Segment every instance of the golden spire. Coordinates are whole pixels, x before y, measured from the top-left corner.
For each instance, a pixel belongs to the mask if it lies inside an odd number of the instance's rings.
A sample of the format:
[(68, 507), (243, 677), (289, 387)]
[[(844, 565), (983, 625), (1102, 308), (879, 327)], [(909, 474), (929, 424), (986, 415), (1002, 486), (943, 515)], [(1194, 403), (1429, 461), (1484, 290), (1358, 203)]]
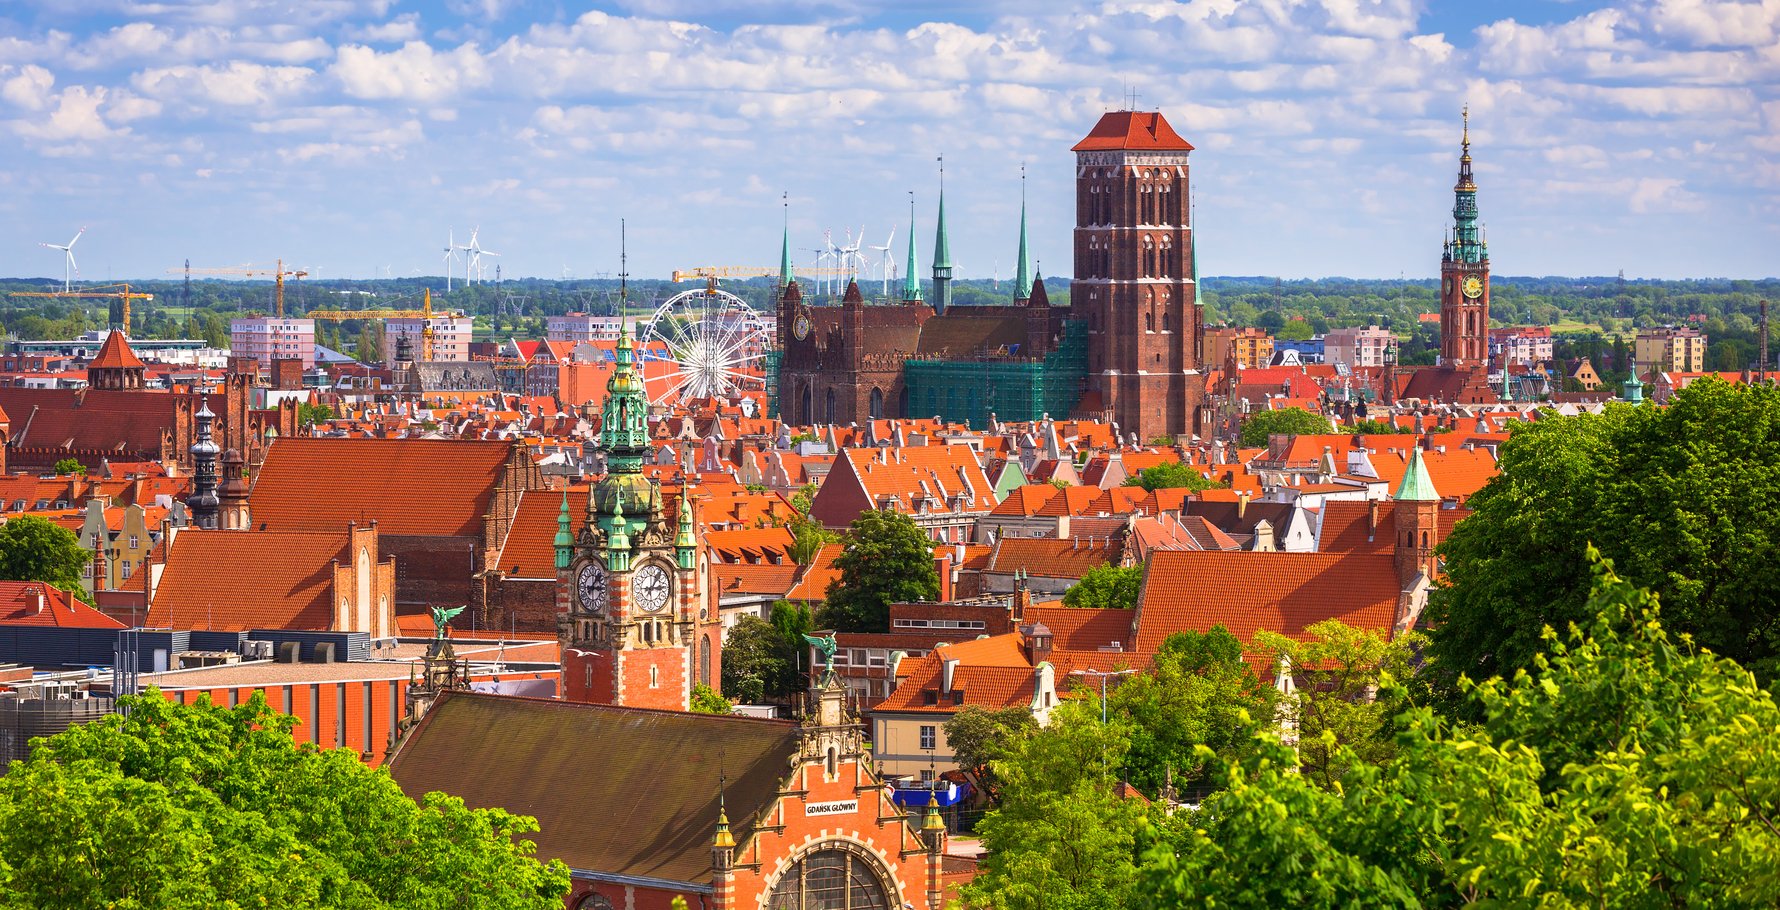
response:
[(1468, 131), (1468, 101), (1462, 108), (1463, 131), (1462, 144), (1462, 151), (1464, 155), (1468, 157), (1469, 144)]
[(719, 797), (719, 816), (713, 846), (719, 849), (732, 849), (736, 846), (730, 830), (730, 824), (727, 818), (724, 798), (720, 786)]
[(940, 813), (937, 798), (937, 791), (933, 791), (930, 795), (922, 828), (923, 832), (942, 831), (946, 828), (945, 823)]

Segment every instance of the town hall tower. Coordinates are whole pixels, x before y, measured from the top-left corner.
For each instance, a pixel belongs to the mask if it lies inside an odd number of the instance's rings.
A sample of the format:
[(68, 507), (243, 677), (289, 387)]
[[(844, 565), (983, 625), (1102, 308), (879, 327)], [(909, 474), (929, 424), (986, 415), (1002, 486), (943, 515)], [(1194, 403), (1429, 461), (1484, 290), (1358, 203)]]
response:
[(1444, 245), (1442, 261), (1441, 308), (1441, 364), (1456, 367), (1487, 366), (1490, 286), (1488, 247), (1481, 236), (1469, 145), (1467, 109), (1465, 113), (1458, 180), (1455, 186), (1454, 226)]

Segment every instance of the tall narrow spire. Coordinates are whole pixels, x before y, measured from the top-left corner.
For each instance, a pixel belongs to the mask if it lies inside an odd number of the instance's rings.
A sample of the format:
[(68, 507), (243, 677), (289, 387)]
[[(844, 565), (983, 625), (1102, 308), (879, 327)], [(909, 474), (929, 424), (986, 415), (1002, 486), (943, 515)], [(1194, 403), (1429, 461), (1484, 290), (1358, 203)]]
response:
[(915, 212), (914, 191), (908, 193), (910, 197), (910, 228), (908, 234), (907, 262), (904, 272), (902, 291), (902, 301), (907, 302), (915, 302), (924, 299), (918, 272), (918, 265), (916, 249)]
[(1468, 104), (1462, 112), (1463, 126), (1459, 172), (1455, 186), (1454, 223), (1453, 236), (1448, 254), (1453, 260), (1469, 263), (1479, 263), (1488, 257), (1481, 239), (1478, 220), (1477, 189), (1473, 176), (1468, 129)]
[(782, 248), (779, 281), (781, 290), (791, 284), (794, 279), (789, 246), (788, 217), (788, 193), (783, 196), (784, 216), (784, 223), (782, 235)]
[(220, 450), (213, 440), (212, 427), (215, 416), (201, 399), (196, 415), (197, 441), (189, 448), (194, 464), (192, 492), (187, 501), (191, 523), (198, 528), (217, 529), (220, 502), (217, 492), (217, 456)]
[(939, 156), (940, 188), (934, 258), (932, 268), (934, 287), (933, 305), (936, 312), (942, 315), (951, 303), (951, 285), (953, 268), (949, 250), (949, 239), (945, 211), (943, 156)]
[(1032, 290), (1032, 272), (1028, 241), (1026, 194), (1026, 184), (1025, 165), (1021, 164), (1021, 212), (1018, 251), (1013, 295), (1016, 300), (1030, 299)]

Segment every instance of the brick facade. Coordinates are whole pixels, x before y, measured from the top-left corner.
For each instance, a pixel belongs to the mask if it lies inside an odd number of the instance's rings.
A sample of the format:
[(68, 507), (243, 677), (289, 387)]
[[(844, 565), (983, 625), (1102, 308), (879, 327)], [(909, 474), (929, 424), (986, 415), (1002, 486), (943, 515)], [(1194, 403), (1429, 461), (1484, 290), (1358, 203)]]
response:
[(1205, 391), (1201, 368), (1203, 320), (1196, 296), (1188, 159), (1192, 146), (1176, 135), (1159, 113), (1124, 112), (1106, 113), (1088, 137), (1075, 146), (1077, 203), (1071, 307), (1077, 318), (1087, 317), (1090, 335), (1088, 373), (1089, 391), (1098, 393), (1104, 412), (1126, 434), (1135, 433), (1142, 439), (1196, 432)]

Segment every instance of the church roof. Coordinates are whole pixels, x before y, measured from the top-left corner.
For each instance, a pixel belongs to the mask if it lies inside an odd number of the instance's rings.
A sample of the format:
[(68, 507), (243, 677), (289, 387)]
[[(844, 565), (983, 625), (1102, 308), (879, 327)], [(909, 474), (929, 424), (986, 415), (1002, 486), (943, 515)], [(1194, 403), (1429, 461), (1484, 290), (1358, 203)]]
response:
[(145, 364), (134, 353), (122, 332), (112, 331), (107, 336), (95, 358), (88, 365), (88, 370), (97, 369), (146, 369)]
[(253, 521), (275, 530), (329, 530), (343, 528), (348, 521), (377, 520), (382, 534), (479, 538), (495, 486), (516, 446), (509, 441), (280, 437), (271, 446), (255, 479), (250, 501)]
[(1085, 138), (1072, 147), (1072, 151), (1125, 150), (1164, 150), (1191, 151), (1194, 147), (1176, 133), (1159, 112), (1118, 111), (1106, 113)]
[(323, 631), (330, 629), (334, 615), (330, 597), (336, 560), (343, 565), (350, 561), (350, 538), (343, 523), (333, 532), (233, 531), (187, 528), (174, 535), (146, 620), (147, 626), (189, 630), (242, 631), (260, 629)]
[(449, 691), (426, 715), (397, 750), (389, 765), (391, 776), (413, 798), (437, 790), (463, 799), (471, 808), (496, 807), (537, 818), (541, 830), (531, 836), (541, 858), (559, 858), (576, 870), (705, 884), (712, 880), (711, 838), (718, 812), (720, 777), (735, 840), (744, 844), (775, 800), (797, 747), (797, 727), (787, 722)]
[(1258, 631), (1266, 630), (1303, 640), (1310, 625), (1333, 618), (1357, 628), (1392, 634), (1400, 585), (1391, 553), (1272, 553), (1165, 550), (1154, 553), (1147, 570), (1136, 622), (1136, 651), (1152, 655), (1170, 633), (1189, 630), (1202, 632), (1221, 624), (1244, 643), (1251, 642)]

